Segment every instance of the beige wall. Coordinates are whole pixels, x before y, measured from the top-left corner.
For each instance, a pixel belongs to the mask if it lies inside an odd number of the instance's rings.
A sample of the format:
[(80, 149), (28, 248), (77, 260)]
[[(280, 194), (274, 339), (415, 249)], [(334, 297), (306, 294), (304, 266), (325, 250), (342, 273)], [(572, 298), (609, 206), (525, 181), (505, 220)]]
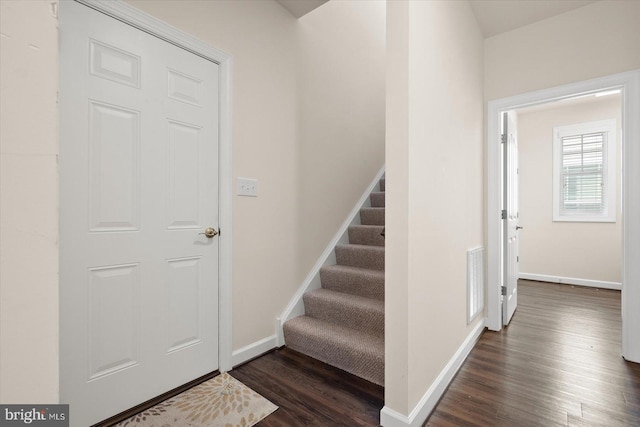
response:
[(259, 180), (258, 198), (234, 197), (233, 342), (234, 350), (274, 334), (274, 319), (283, 309), (384, 161), (384, 2), (341, 1), (327, 3), (298, 21), (276, 2), (259, 0), (202, 2), (130, 0), (131, 4), (233, 55), (233, 176), (253, 177)]
[[(622, 215), (620, 194), (621, 182), (621, 97), (617, 95), (600, 98), (592, 98), (579, 104), (555, 103), (540, 111), (518, 113), (519, 161), (520, 225), (524, 227), (520, 235), (520, 271), (525, 273), (621, 283), (622, 257)], [(616, 119), (616, 143), (617, 163), (616, 202), (617, 218), (615, 223), (552, 222), (552, 195), (553, 127), (607, 119)]]
[(236, 197), (234, 186), (233, 208), (233, 350), (237, 349), (274, 334), (274, 319), (288, 301), (298, 284), (296, 273), (297, 247), (297, 167), (296, 78), (296, 18), (274, 1), (253, 0), (241, 1), (164, 1), (130, 0), (132, 5), (228, 53), (233, 56), (232, 87), (233, 179), (240, 177), (258, 178), (258, 198)]
[(299, 246), (300, 250), (299, 277), (304, 278), (384, 163), (385, 53), (385, 2), (377, 0), (363, 1), (331, 1), (301, 18), (298, 27), (299, 72), (298, 76), (299, 174), (298, 200), (300, 216)]
[(57, 203), (57, 110), (56, 103), (58, 80), (57, 20), (53, 8), (57, 2), (47, 1), (4, 1), (0, 2), (0, 94), (0, 378), (0, 403), (26, 403), (31, 402), (58, 403), (58, 228)]
[(405, 415), (410, 412), (408, 395), (409, 369), (409, 317), (408, 313), (409, 291), (409, 226), (408, 222), (409, 192), (409, 96), (410, 92), (409, 75), (410, 54), (409, 49), (410, 32), (409, 23), (410, 4), (406, 1), (387, 2), (387, 54), (386, 119), (386, 200), (385, 219), (387, 230), (385, 240), (385, 406)]
[[(387, 166), (387, 193), (390, 198), (387, 216), (386, 294), (387, 298), (386, 348), (388, 352), (385, 379), (385, 405), (405, 415), (413, 409), (480, 319), (468, 326), (466, 322), (466, 250), (483, 244), (482, 184), (483, 178), (482, 147), (483, 123), (483, 38), (468, 2), (431, 1), (427, 2), (388, 2), (388, 37), (390, 49), (400, 51), (395, 57), (400, 63), (389, 66), (388, 81)], [(400, 296), (393, 296), (397, 287)]]
[(632, 70), (640, 69), (640, 1), (600, 1), (563, 14), (517, 29), (485, 39), (484, 44), (484, 90), (485, 106), (488, 101)]
[[(332, 2), (299, 22), (274, 1), (160, 1), (133, 0), (129, 3), (233, 56), (233, 175), (259, 179), (258, 198), (234, 197), (233, 350), (273, 335), (275, 319), (288, 302), (312, 264), (382, 164), (384, 140), (384, 5), (380, 2)], [(57, 262), (57, 126), (56, 93), (58, 89), (57, 23), (48, 1), (2, 1), (2, 182), (1, 338), (0, 402), (55, 402), (58, 398)], [(302, 226), (299, 219), (302, 214), (307, 215)], [(301, 230), (309, 235), (303, 241)]]
[(598, 2), (485, 40), (485, 100), (492, 100), (527, 92), (562, 85), (640, 68), (640, 1), (614, 1)]

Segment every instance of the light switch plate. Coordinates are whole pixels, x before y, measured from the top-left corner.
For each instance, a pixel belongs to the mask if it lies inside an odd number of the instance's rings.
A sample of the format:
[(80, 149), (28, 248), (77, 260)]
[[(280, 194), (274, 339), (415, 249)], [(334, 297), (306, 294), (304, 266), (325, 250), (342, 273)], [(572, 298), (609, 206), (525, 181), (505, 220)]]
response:
[(238, 177), (238, 189), (237, 194), (240, 196), (257, 197), (257, 193), (258, 183), (257, 179), (243, 178)]

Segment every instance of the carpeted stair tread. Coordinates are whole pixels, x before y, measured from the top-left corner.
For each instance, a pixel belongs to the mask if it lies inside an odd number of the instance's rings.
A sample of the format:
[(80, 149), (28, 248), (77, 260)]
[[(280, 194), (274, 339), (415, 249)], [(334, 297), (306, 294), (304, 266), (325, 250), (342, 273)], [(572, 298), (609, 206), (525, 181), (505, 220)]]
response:
[(360, 216), (361, 224), (366, 225), (385, 225), (385, 207), (369, 207), (367, 208), (362, 208), (360, 211)]
[(385, 192), (371, 192), (370, 197), (371, 207), (385, 207)]
[(379, 300), (384, 301), (384, 271), (374, 270), (342, 265), (329, 265), (321, 268), (320, 273), (321, 282), (323, 288)]
[(371, 246), (367, 245), (347, 244), (345, 245), (337, 245), (335, 248), (335, 252), (337, 264), (384, 271), (385, 251), (384, 247)]
[(328, 322), (347, 325), (351, 328), (371, 335), (384, 336), (384, 302), (379, 300), (358, 296), (321, 288), (305, 293), (303, 297), (305, 308), (305, 315)]
[(300, 316), (285, 322), (284, 327), (285, 340), (289, 348), (334, 366), (377, 384), (384, 385), (384, 339), (380, 337), (366, 334), (348, 327), (306, 316)]
[(339, 244), (334, 249), (337, 264), (324, 266), (319, 271), (321, 288), (306, 292), (303, 296), (305, 314), (286, 321), (283, 326), (286, 345), (290, 348), (380, 385), (384, 385), (384, 360), (385, 240), (382, 234), (385, 224), (385, 177), (379, 180), (379, 191), (374, 191), (369, 194), (370, 207), (360, 208), (360, 225), (351, 225), (348, 230), (349, 244)]
[(383, 230), (384, 226), (380, 225), (353, 225), (348, 228), (349, 242), (352, 244), (366, 245), (383, 247), (385, 242), (384, 237), (380, 234)]

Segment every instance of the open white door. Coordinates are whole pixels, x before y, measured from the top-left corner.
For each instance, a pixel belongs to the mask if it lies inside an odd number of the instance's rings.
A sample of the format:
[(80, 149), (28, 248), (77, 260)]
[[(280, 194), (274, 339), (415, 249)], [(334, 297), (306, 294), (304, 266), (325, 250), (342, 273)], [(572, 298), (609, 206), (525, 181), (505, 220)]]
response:
[(503, 207), (503, 236), (504, 240), (503, 263), (503, 291), (502, 316), (504, 325), (508, 325), (517, 307), (517, 285), (519, 269), (519, 239), (518, 232), (520, 228), (518, 224), (519, 217), (518, 206), (518, 156), (517, 133), (517, 117), (515, 111), (503, 112), (503, 176), (504, 180)]
[(208, 373), (218, 369), (218, 240), (215, 234), (218, 223), (218, 65), (75, 2), (67, 1), (60, 3), (60, 288), (60, 358), (61, 402), (70, 404), (71, 426), (89, 426)]

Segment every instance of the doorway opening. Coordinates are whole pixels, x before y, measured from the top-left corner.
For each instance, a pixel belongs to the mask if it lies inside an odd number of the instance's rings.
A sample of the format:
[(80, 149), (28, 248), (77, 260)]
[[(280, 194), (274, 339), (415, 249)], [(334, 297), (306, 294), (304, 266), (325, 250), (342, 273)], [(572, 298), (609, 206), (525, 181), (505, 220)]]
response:
[(520, 237), (518, 279), (621, 290), (622, 274), (622, 217), (621, 178), (622, 174), (621, 115), (622, 98), (619, 89), (571, 98), (542, 105), (517, 109), (519, 178), (518, 203)]
[(631, 262), (640, 255), (640, 198), (639, 194), (640, 144), (640, 126), (632, 118), (637, 117), (640, 112), (640, 71), (635, 71), (496, 100), (489, 102), (487, 158), (488, 194), (487, 202), (488, 296), (488, 314), (487, 325), (489, 329), (497, 331), (503, 327), (502, 309), (503, 307), (502, 288), (505, 284), (504, 277), (504, 261), (506, 256), (503, 241), (503, 203), (504, 187), (501, 182), (502, 174), (502, 162), (501, 123), (502, 114), (508, 111), (538, 106), (551, 102), (564, 100), (611, 91), (619, 91), (622, 102), (621, 122), (622, 158), (621, 197), (624, 202), (622, 206), (622, 315), (623, 319), (622, 354), (627, 360), (640, 362), (640, 328), (638, 310), (640, 306), (640, 268)]

